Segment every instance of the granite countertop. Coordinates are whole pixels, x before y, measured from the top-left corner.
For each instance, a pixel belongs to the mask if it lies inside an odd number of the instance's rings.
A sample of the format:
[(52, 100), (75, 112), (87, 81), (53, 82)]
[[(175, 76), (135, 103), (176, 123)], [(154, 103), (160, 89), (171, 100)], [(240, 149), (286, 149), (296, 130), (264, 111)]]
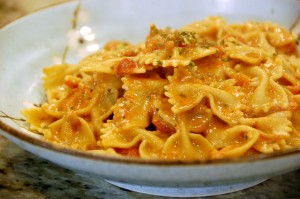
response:
[[(100, 179), (91, 179), (58, 166), (48, 161), (33, 155), (25, 151), (6, 139), (0, 135), (0, 198), (11, 199), (46, 199), (50, 198), (83, 199), (87, 198), (91, 199), (98, 198), (149, 198), (163, 198), (133, 192), (118, 188)], [(249, 199), (260, 198), (270, 198), (274, 199), (287, 198), (300, 198), (300, 170), (271, 178), (257, 186), (233, 193), (218, 196), (208, 197), (214, 199), (225, 198), (244, 198)], [(41, 1), (33, 0), (0, 0), (0, 27), (8, 23), (21, 16), (43, 7), (55, 4), (61, 2), (66, 0), (45, 0)]]

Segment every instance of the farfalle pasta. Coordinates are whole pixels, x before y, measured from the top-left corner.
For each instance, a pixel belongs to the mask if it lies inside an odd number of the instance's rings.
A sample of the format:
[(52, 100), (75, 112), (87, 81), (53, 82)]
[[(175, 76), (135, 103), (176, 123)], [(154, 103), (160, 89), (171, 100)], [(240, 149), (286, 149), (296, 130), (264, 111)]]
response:
[(44, 69), (43, 86), (48, 100), (33, 108), (21, 110), (30, 126), (30, 130), (42, 134), (46, 140), (76, 149), (95, 152), (148, 159), (185, 160), (204, 160), (237, 157), (283, 150), (300, 147), (300, 60), (297, 48), (297, 38), (279, 25), (267, 22), (256, 22), (250, 21), (243, 24), (228, 24), (222, 17), (209, 17), (201, 21), (197, 21), (176, 30), (170, 28), (158, 29), (155, 25), (151, 25), (149, 34), (143, 43), (135, 45), (120, 41), (112, 41), (106, 44), (103, 49), (74, 65), (66, 64), (52, 66)]

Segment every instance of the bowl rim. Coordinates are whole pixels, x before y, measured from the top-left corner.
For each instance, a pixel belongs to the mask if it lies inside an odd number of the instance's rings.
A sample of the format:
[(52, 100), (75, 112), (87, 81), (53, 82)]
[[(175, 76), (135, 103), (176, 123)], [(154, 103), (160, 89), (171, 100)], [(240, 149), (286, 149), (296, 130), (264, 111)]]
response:
[[(25, 17), (27, 17), (35, 14), (41, 12), (50, 8), (53, 8), (68, 5), (68, 4), (70, 5), (72, 4), (79, 5), (75, 3), (77, 2), (76, 0), (64, 0), (61, 2), (55, 2), (49, 5), (32, 10), (29, 12), (24, 14), (24, 13), (3, 24), (1, 25), (0, 26), (0, 31), (12, 25), (20, 20), (21, 20)], [(286, 3), (288, 3), (292, 2), (300, 4), (300, 0), (285, 0)], [(282, 0), (266, 0), (269, 1), (275, 1), (282, 2)], [(237, 0), (228, 0), (231, 1), (239, 1)], [(212, 0), (215, 1), (221, 1), (219, 0)], [(77, 1), (79, 2), (82, 4), (82, 2), (80, 1)], [(153, 0), (156, 1), (161, 1), (159, 0)], [(93, 0), (89, 0), (91, 1)]]
[[(183, 160), (175, 160), (153, 159), (147, 159), (127, 157), (123, 156), (123, 157), (111, 155), (95, 153), (87, 151), (72, 149), (72, 148), (33, 137), (20, 130), (9, 125), (1, 118), (5, 118), (0, 114), (0, 128), (1, 133), (4, 137), (11, 136), (17, 139), (35, 146), (36, 147), (40, 147), (54, 152), (61, 153), (79, 158), (83, 158), (88, 159), (94, 161), (102, 161), (114, 163), (132, 164), (147, 165), (158, 166), (156, 165), (178, 166), (182, 166), (186, 165), (193, 166), (209, 166), (221, 164), (225, 164), (248, 163), (252, 162), (265, 161), (291, 156), (300, 156), (300, 147), (295, 148), (286, 150), (278, 151), (266, 154), (262, 154), (239, 157), (231, 158), (214, 159), (204, 160), (193, 160), (189, 161)], [(59, 2), (40, 8), (34, 10), (29, 13), (21, 15), (6, 23), (0, 26), (0, 31), (13, 25), (22, 19), (40, 12), (46, 10), (50, 8), (62, 6), (69, 4), (74, 4), (77, 2), (73, 0), (64, 0), (63, 2)], [(299, 2), (300, 5), (300, 0), (289, 0), (286, 2)], [(29, 130), (25, 129), (25, 130), (30, 132)]]
[(266, 154), (261, 154), (230, 158), (215, 159), (201, 160), (176, 160), (154, 159), (146, 159), (129, 157), (123, 156), (119, 156), (104, 154), (90, 152), (88, 151), (78, 150), (55, 143), (33, 137), (17, 129), (12, 127), (4, 122), (0, 118), (0, 128), (4, 133), (4, 137), (6, 137), (5, 134), (12, 136), (17, 139), (35, 146), (50, 150), (54, 152), (62, 153), (66, 155), (82, 158), (88, 159), (94, 161), (102, 161), (116, 163), (134, 164), (147, 165), (166, 165), (181, 166), (185, 165), (196, 166), (205, 166), (223, 164), (227, 164), (246, 163), (270, 160), (280, 158), (291, 156), (300, 156), (300, 147), (295, 148), (286, 150), (278, 151)]
[(7, 28), (17, 22), (27, 17), (43, 11), (53, 7), (58, 7), (64, 5), (70, 4), (76, 2), (73, 0), (64, 0), (60, 2), (55, 2), (49, 5), (34, 9), (29, 12), (24, 14), (25, 13), (20, 14), (19, 16), (15, 17), (8, 21), (4, 23), (0, 26), (0, 32), (3, 29)]

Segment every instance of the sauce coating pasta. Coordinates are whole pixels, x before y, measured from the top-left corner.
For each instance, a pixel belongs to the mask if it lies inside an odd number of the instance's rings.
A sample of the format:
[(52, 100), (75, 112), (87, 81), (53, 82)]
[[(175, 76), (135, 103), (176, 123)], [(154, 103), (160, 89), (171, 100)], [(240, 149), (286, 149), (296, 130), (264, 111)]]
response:
[(267, 22), (249, 22), (242, 24), (228, 24), (222, 17), (210, 17), (190, 24), (176, 30), (168, 28), (158, 29), (155, 25), (151, 25), (149, 34), (143, 43), (135, 45), (120, 41), (112, 41), (106, 44), (102, 50), (85, 58), (76, 65), (64, 64), (44, 68), (43, 86), (48, 100), (37, 107), (21, 110), (30, 126), (30, 130), (44, 135), (46, 140), (80, 150), (150, 159), (187, 160), (201, 160), (237, 157), (289, 149), (300, 146), (300, 60), (297, 48), (297, 38), (279, 25)]

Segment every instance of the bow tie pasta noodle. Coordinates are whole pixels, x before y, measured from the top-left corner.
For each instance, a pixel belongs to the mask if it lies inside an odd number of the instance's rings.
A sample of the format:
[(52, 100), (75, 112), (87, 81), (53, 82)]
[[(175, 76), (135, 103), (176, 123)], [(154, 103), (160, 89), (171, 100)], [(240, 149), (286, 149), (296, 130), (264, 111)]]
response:
[(106, 44), (102, 50), (85, 58), (76, 65), (67, 64), (51, 66), (44, 69), (43, 86), (48, 100), (38, 107), (21, 110), (30, 126), (30, 130), (42, 134), (46, 140), (76, 149), (111, 154), (149, 159), (186, 160), (201, 160), (238, 157), (255, 154), (266, 153), (300, 147), (300, 60), (297, 48), (297, 38), (279, 25), (267, 22), (249, 22), (242, 24), (228, 24), (222, 17), (210, 17), (201, 21), (197, 21), (175, 30), (169, 28), (158, 29), (155, 25), (151, 25), (149, 34), (143, 43), (135, 45), (119, 41), (112, 41)]

